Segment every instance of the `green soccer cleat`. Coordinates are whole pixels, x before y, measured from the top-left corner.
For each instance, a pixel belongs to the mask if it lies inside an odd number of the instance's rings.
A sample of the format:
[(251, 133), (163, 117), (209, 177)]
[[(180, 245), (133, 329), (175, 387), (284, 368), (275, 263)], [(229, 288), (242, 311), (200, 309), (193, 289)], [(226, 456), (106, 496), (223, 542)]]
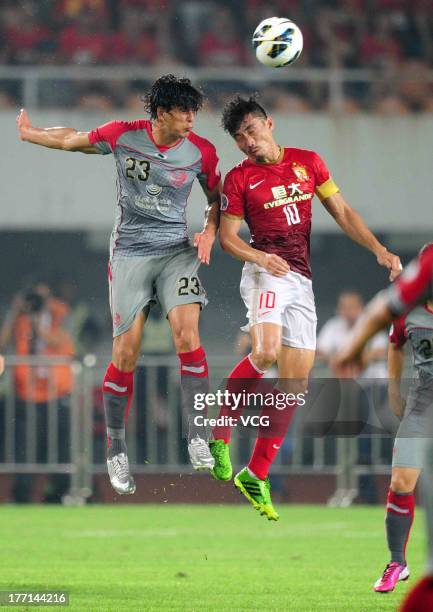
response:
[(215, 464), (211, 472), (214, 477), (218, 480), (227, 481), (231, 480), (233, 472), (230, 457), (230, 444), (221, 439), (209, 441), (210, 452), (215, 460)]
[(268, 476), (265, 480), (261, 480), (250, 475), (247, 468), (245, 467), (234, 477), (234, 484), (248, 500), (260, 514), (266, 516), (270, 520), (277, 521), (280, 517), (274, 508), (270, 493), (270, 484)]

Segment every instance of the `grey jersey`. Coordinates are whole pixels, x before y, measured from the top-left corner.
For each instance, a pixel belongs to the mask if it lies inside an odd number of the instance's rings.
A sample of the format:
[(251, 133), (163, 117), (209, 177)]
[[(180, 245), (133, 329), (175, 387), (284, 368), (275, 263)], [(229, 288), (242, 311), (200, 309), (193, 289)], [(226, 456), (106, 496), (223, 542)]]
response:
[(112, 121), (90, 132), (89, 137), (90, 143), (98, 148), (102, 154), (114, 154), (117, 171), (117, 213), (111, 240), (110, 256), (164, 255), (183, 250), (189, 246), (186, 219), (186, 205), (195, 177), (207, 190), (213, 190), (219, 182), (218, 160), (214, 146), (208, 141), (192, 132), (172, 147), (158, 147), (153, 140), (150, 120), (137, 120), (132, 122)]
[(420, 377), (427, 376), (433, 378), (433, 312), (426, 306), (417, 306), (404, 317), (396, 320), (391, 329), (390, 340), (398, 346), (403, 346), (408, 339), (412, 349), (414, 366), (417, 372)]

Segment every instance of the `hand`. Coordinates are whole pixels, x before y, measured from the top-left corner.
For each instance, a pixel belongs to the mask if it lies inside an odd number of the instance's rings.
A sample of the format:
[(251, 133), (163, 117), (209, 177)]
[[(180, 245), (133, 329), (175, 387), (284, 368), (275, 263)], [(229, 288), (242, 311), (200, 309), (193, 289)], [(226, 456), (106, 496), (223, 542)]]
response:
[(290, 270), (290, 266), (284, 259), (277, 255), (261, 252), (261, 254), (258, 263), (259, 266), (264, 268), (269, 273), (277, 277), (282, 277), (286, 275)]
[(203, 232), (194, 234), (194, 240), (193, 244), (198, 250), (198, 258), (201, 263), (210, 264), (210, 256), (212, 247), (215, 240), (215, 236), (210, 234), (205, 231), (201, 231)]
[(31, 123), (27, 114), (27, 112), (25, 109), (21, 109), (20, 113), (17, 117), (16, 120), (18, 127), (19, 135), (21, 140), (25, 140), (25, 133), (28, 128), (31, 128)]
[(398, 256), (390, 252), (386, 248), (377, 255), (377, 260), (380, 265), (386, 267), (390, 270), (390, 274), (389, 278), (390, 282), (394, 281), (399, 275), (403, 269), (400, 259)]
[(337, 378), (355, 378), (359, 375), (363, 368), (362, 359), (362, 355), (355, 351), (349, 346), (348, 349), (341, 350), (331, 361), (330, 366)]

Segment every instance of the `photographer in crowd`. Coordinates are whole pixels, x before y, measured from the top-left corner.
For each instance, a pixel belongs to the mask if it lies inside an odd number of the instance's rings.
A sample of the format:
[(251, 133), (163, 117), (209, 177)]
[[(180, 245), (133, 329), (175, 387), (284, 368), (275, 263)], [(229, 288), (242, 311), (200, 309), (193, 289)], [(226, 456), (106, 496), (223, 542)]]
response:
[[(49, 406), (55, 404), (57, 412), (57, 449), (58, 455), (57, 462), (61, 463), (69, 461), (69, 445), (67, 444), (69, 428), (69, 398), (73, 383), (72, 371), (69, 364), (46, 364), (42, 360), (41, 364), (22, 363), (14, 366), (15, 406), (15, 463), (32, 463), (28, 455), (29, 441), (34, 435), (36, 439), (36, 463), (47, 463), (48, 431), (48, 414)], [(65, 357), (72, 357), (74, 353), (73, 341), (64, 327), (64, 322), (69, 310), (65, 303), (52, 297), (49, 287), (44, 283), (36, 283), (26, 291), (17, 295), (14, 300), (0, 331), (0, 349), (2, 353), (7, 346), (16, 356)], [(16, 502), (27, 502), (32, 500), (32, 474), (17, 474), (14, 483), (12, 497)], [(68, 477), (64, 475), (51, 476), (45, 496), (45, 501), (60, 501), (61, 496), (67, 492)], [(36, 431), (30, 431), (30, 424), (29, 412), (31, 408), (35, 410), (34, 426)]]

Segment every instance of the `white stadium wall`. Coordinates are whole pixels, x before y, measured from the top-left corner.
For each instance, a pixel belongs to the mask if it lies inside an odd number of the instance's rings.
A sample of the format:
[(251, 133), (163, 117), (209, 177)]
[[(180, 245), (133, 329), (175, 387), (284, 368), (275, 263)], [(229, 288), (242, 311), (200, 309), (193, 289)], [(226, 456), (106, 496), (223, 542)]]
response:
[[(432, 200), (433, 186), (432, 151), (433, 117), (384, 118), (361, 116), (298, 115), (286, 116), (275, 115), (277, 140), (285, 145), (313, 149), (325, 159), (335, 180), (348, 200), (364, 217), (370, 226), (377, 231), (416, 232), (433, 230)], [(76, 229), (109, 232), (114, 219), (115, 171), (113, 160), (108, 156), (92, 156), (52, 151), (20, 142), (17, 137), (14, 114), (4, 111), (0, 116), (3, 151), (0, 166), (0, 179), (2, 187), (2, 205), (0, 209), (0, 228), (5, 229)], [(220, 116), (203, 115), (198, 121), (197, 130), (216, 144), (223, 173), (242, 158), (232, 140), (219, 129)], [(87, 130), (116, 117), (63, 111), (30, 113), (34, 125), (49, 126), (62, 125)], [(204, 201), (197, 185), (191, 194), (189, 210), (190, 229), (196, 231), (202, 224)], [(315, 199), (314, 230), (327, 231), (335, 229), (335, 223)], [(117, 118), (129, 118), (124, 113)]]

